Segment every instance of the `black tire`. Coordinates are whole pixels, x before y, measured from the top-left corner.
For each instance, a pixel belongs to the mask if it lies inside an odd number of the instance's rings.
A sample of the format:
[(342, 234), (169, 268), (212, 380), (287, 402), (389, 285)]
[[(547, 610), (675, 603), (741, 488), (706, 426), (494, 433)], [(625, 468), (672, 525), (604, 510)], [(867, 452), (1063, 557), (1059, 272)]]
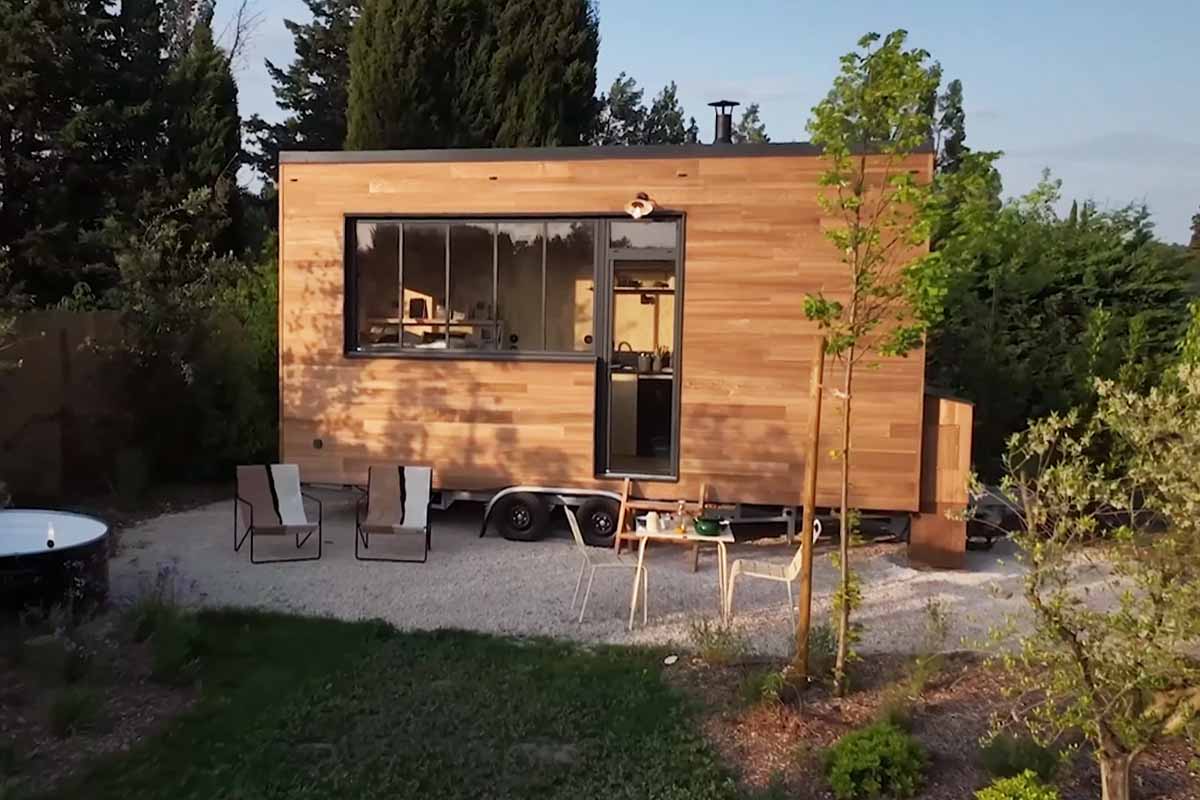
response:
[(542, 497), (532, 493), (518, 493), (503, 498), (493, 513), (499, 531), (506, 539), (514, 541), (537, 541), (545, 536), (549, 519), (549, 509)]
[(588, 545), (602, 547), (611, 547), (614, 541), (620, 505), (612, 499), (601, 497), (595, 497), (586, 500), (581, 504), (576, 512), (583, 538)]

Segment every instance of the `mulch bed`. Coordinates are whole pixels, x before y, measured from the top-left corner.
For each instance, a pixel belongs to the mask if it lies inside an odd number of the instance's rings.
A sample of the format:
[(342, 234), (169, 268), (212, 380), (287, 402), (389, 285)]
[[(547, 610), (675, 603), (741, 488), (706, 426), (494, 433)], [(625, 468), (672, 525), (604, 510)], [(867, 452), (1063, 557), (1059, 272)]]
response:
[[(845, 698), (834, 697), (827, 686), (814, 686), (801, 696), (779, 706), (749, 705), (740, 696), (739, 688), (752, 672), (783, 666), (775, 662), (721, 667), (709, 666), (699, 659), (688, 659), (666, 673), (671, 681), (699, 700), (704, 711), (704, 733), (738, 774), (744, 788), (761, 791), (773, 786), (794, 800), (826, 800), (833, 797), (823, 774), (824, 753), (840, 736), (877, 719), (890, 687), (909, 672), (910, 660), (896, 655), (873, 655), (853, 666), (854, 690)], [(926, 785), (919, 796), (928, 800), (968, 800), (991, 779), (979, 762), (980, 742), (988, 732), (994, 714), (1003, 712), (1007, 704), (1002, 692), (1004, 677), (972, 653), (947, 654), (942, 668), (912, 706), (912, 732), (930, 756)], [(1195, 800), (1200, 797), (1200, 780), (1189, 773), (1189, 763), (1195, 756), (1185, 742), (1171, 742), (1142, 755), (1134, 769), (1135, 796), (1160, 800)], [(1099, 773), (1094, 761), (1082, 752), (1076, 757), (1057, 784), (1063, 800), (1095, 800), (1100, 797)]]
[[(195, 689), (165, 686), (151, 680), (151, 656), (149, 643), (133, 644), (116, 635), (115, 618), (110, 613), (91, 621), (73, 635), (92, 651), (91, 665), (82, 679), (68, 687), (58, 676), (45, 675), (36, 664), (16, 662), (8, 652), (0, 662), (0, 796), (17, 789), (49, 791), (100, 757), (124, 751), (161, 730), (167, 722), (192, 706), (196, 697)], [(90, 724), (65, 736), (56, 735), (51, 726), (51, 704), (64, 692), (84, 690), (96, 694), (98, 710)], [(29, 633), (25, 631), (9, 631), (9, 640)]]

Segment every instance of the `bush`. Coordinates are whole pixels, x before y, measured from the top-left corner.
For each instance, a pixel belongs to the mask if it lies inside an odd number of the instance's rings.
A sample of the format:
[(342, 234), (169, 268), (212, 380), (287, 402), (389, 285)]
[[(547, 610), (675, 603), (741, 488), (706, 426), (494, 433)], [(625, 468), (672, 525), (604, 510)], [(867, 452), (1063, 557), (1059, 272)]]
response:
[(1019, 776), (1026, 772), (1031, 772), (1042, 781), (1048, 781), (1052, 779), (1059, 765), (1060, 759), (1057, 753), (1039, 744), (1028, 736), (1017, 736), (1007, 733), (999, 733), (984, 744), (981, 751), (981, 761), (988, 773), (997, 778), (1011, 778)]
[(922, 773), (926, 760), (924, 750), (914, 738), (899, 728), (886, 722), (877, 722), (869, 726), (845, 735), (830, 749), (826, 764), (826, 773), (835, 795), (840, 800), (851, 800), (882, 797), (907, 798), (915, 796), (922, 783)]
[(176, 610), (159, 620), (152, 641), (152, 668), (151, 675), (154, 680), (171, 685), (178, 685), (190, 682), (194, 677), (196, 663), (203, 650), (203, 638), (200, 625), (193, 615)]
[(730, 625), (724, 623), (711, 621), (706, 618), (693, 619), (689, 624), (689, 638), (699, 656), (705, 661), (714, 666), (728, 665), (741, 658), (746, 652), (746, 644)]
[(747, 705), (760, 705), (775, 706), (783, 703), (783, 697), (788, 688), (788, 677), (783, 671), (775, 670), (760, 670), (749, 673), (744, 679), (740, 688), (740, 696)]
[(830, 674), (836, 662), (837, 635), (833, 626), (827, 622), (811, 627), (809, 635), (809, 675), (814, 678), (823, 677)]
[(1054, 788), (1044, 785), (1034, 772), (1027, 770), (1016, 776), (997, 779), (989, 786), (974, 793), (977, 800), (1059, 800), (1059, 794)]
[(98, 693), (89, 687), (74, 686), (65, 689), (55, 697), (49, 708), (49, 724), (51, 732), (59, 738), (64, 738), (92, 727), (99, 718), (101, 705)]

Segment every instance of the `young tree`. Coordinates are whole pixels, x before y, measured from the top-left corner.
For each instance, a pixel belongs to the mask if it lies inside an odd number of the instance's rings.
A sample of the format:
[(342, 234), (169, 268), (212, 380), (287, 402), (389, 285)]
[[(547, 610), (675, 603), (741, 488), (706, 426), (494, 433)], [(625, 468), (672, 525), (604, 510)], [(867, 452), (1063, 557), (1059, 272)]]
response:
[(638, 88), (636, 80), (622, 71), (613, 82), (607, 94), (602, 93), (599, 99), (600, 108), (593, 143), (597, 145), (631, 145), (644, 143), (647, 111), (643, 103), (643, 90)]
[[(1012, 439), (1005, 461), (1004, 494), (1012, 498), (1019, 523), (1012, 536), (1028, 569), (1023, 592), (1032, 610), (1032, 632), (1021, 634), (1017, 649), (1002, 657), (1016, 679), (1019, 714), (1038, 737), (1049, 742), (1070, 731), (1081, 731), (1094, 746), (1105, 800), (1129, 800), (1131, 766), (1139, 754), (1165, 736), (1198, 732), (1195, 720), (1200, 708), (1200, 667), (1194, 657), (1200, 638), (1200, 482), (1193, 460), (1200, 448), (1200, 368), (1184, 363), (1177, 378), (1141, 394), (1110, 382), (1098, 382), (1099, 401), (1094, 415), (1084, 421), (1077, 411), (1046, 417)], [(1087, 571), (1087, 588), (1080, 584), (1081, 569)]]
[(805, 316), (817, 322), (827, 339), (827, 354), (837, 361), (842, 371), (840, 451), (840, 584), (837, 613), (838, 643), (834, 680), (837, 691), (845, 691), (853, 584), (849, 560), (850, 518), (851, 419), (855, 368), (873, 355), (900, 356), (920, 346), (925, 328), (940, 316), (945, 279), (938, 254), (928, 254), (930, 187), (918, 182), (910, 170), (917, 164), (911, 155), (927, 145), (933, 122), (926, 108), (932, 82), (924, 49), (905, 50), (906, 31), (897, 30), (882, 38), (872, 32), (858, 41), (859, 51), (842, 56), (841, 71), (827, 97), (815, 107), (808, 127), (813, 143), (821, 146), (826, 164), (820, 198), (823, 209), (839, 223), (827, 232), (846, 269), (846, 283), (828, 296), (823, 292), (806, 296)]
[(1192, 218), (1191, 223), (1191, 232), (1190, 249), (1200, 251), (1200, 213), (1196, 213)]
[(352, 29), (361, 5), (361, 0), (304, 0), (313, 18), (308, 24), (283, 20), (292, 37), (296, 58), (285, 70), (267, 59), (266, 66), (272, 78), (277, 105), (288, 115), (281, 123), (268, 123), (255, 114), (245, 127), (258, 148), (250, 160), (266, 182), (275, 184), (279, 151), (286, 148), (341, 149), (346, 139), (346, 116), (350, 67), (350, 46)]
[(766, 132), (765, 124), (760, 120), (760, 108), (758, 103), (750, 103), (744, 109), (740, 119), (734, 126), (732, 133), (733, 143), (768, 143), (770, 139)]
[(654, 99), (646, 116), (644, 139), (646, 144), (684, 144), (688, 138), (688, 130), (684, 122), (684, 111), (678, 100), (676, 83), (672, 81), (660, 91)]

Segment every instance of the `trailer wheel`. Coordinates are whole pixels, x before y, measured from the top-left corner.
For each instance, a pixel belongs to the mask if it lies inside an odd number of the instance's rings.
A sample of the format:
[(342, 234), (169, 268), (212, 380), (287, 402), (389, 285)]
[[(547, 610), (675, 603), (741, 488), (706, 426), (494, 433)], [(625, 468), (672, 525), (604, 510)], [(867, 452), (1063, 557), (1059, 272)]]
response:
[(549, 509), (543, 498), (535, 494), (522, 492), (504, 498), (496, 512), (497, 526), (504, 538), (515, 541), (535, 541), (544, 537), (549, 519)]
[(595, 497), (586, 500), (579, 506), (577, 514), (583, 538), (588, 545), (602, 547), (612, 547), (616, 531), (619, 504), (609, 498)]

